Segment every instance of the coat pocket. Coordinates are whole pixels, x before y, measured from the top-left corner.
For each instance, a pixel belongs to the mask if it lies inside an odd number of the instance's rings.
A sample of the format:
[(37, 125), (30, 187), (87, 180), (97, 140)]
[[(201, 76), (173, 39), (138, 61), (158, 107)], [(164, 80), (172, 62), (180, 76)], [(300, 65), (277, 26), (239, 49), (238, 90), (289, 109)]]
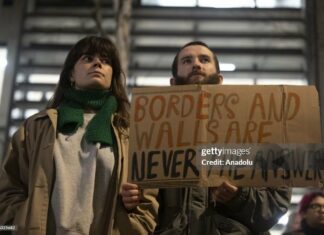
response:
[(29, 198), (27, 198), (22, 204), (19, 208), (14, 218), (13, 224), (16, 228), (14, 234), (24, 234), (26, 230), (26, 223), (27, 219), (28, 211)]
[(252, 235), (252, 232), (245, 226), (239, 222), (237, 221), (224, 216), (218, 213), (213, 209), (211, 208), (207, 208), (203, 215), (201, 216), (200, 221), (200, 234), (219, 235)]

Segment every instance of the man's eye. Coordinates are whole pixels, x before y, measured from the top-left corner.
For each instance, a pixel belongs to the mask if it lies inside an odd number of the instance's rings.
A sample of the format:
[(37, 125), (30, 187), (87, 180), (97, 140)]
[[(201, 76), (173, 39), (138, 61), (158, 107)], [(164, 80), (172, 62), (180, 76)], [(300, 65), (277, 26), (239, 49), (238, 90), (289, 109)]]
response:
[(189, 59), (185, 59), (181, 62), (184, 64), (190, 64), (191, 63), (191, 59), (187, 58)]
[(209, 63), (210, 61), (210, 59), (205, 57), (206, 58), (201, 58), (201, 63)]

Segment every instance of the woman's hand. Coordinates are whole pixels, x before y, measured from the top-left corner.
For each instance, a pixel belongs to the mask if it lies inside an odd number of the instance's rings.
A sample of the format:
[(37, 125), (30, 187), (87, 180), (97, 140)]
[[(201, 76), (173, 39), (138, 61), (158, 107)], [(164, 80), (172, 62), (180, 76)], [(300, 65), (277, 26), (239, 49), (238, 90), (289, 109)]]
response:
[(131, 210), (138, 206), (140, 202), (140, 190), (138, 186), (138, 185), (130, 183), (124, 183), (122, 186), (121, 197), (122, 195), (122, 200), (124, 205), (127, 210)]

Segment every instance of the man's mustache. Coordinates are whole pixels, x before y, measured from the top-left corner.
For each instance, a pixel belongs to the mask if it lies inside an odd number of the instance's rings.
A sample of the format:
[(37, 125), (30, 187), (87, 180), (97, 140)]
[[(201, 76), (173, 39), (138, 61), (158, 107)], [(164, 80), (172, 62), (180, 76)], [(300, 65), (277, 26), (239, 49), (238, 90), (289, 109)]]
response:
[(206, 77), (207, 77), (206, 73), (199, 71), (191, 71), (193, 72), (189, 73), (188, 78), (193, 76), (200, 75)]
[(187, 77), (183, 77), (179, 76), (175, 77), (176, 86), (177, 85), (182, 85), (191, 84), (195, 84), (190, 81), (190, 77), (196, 75), (201, 75), (207, 78), (201, 83), (204, 84), (218, 84), (220, 83), (217, 72), (208, 76), (204, 73), (198, 71), (194, 71), (190, 73), (189, 73)]

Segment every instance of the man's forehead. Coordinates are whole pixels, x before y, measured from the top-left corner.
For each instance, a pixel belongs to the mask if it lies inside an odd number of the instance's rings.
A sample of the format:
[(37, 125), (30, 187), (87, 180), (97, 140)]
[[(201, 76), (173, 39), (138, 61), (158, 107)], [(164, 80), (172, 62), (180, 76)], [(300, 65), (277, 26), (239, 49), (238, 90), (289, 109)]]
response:
[(180, 51), (179, 56), (180, 59), (184, 57), (191, 56), (199, 56), (204, 55), (212, 57), (213, 56), (213, 52), (208, 49), (207, 47), (200, 45), (191, 45), (184, 48)]

